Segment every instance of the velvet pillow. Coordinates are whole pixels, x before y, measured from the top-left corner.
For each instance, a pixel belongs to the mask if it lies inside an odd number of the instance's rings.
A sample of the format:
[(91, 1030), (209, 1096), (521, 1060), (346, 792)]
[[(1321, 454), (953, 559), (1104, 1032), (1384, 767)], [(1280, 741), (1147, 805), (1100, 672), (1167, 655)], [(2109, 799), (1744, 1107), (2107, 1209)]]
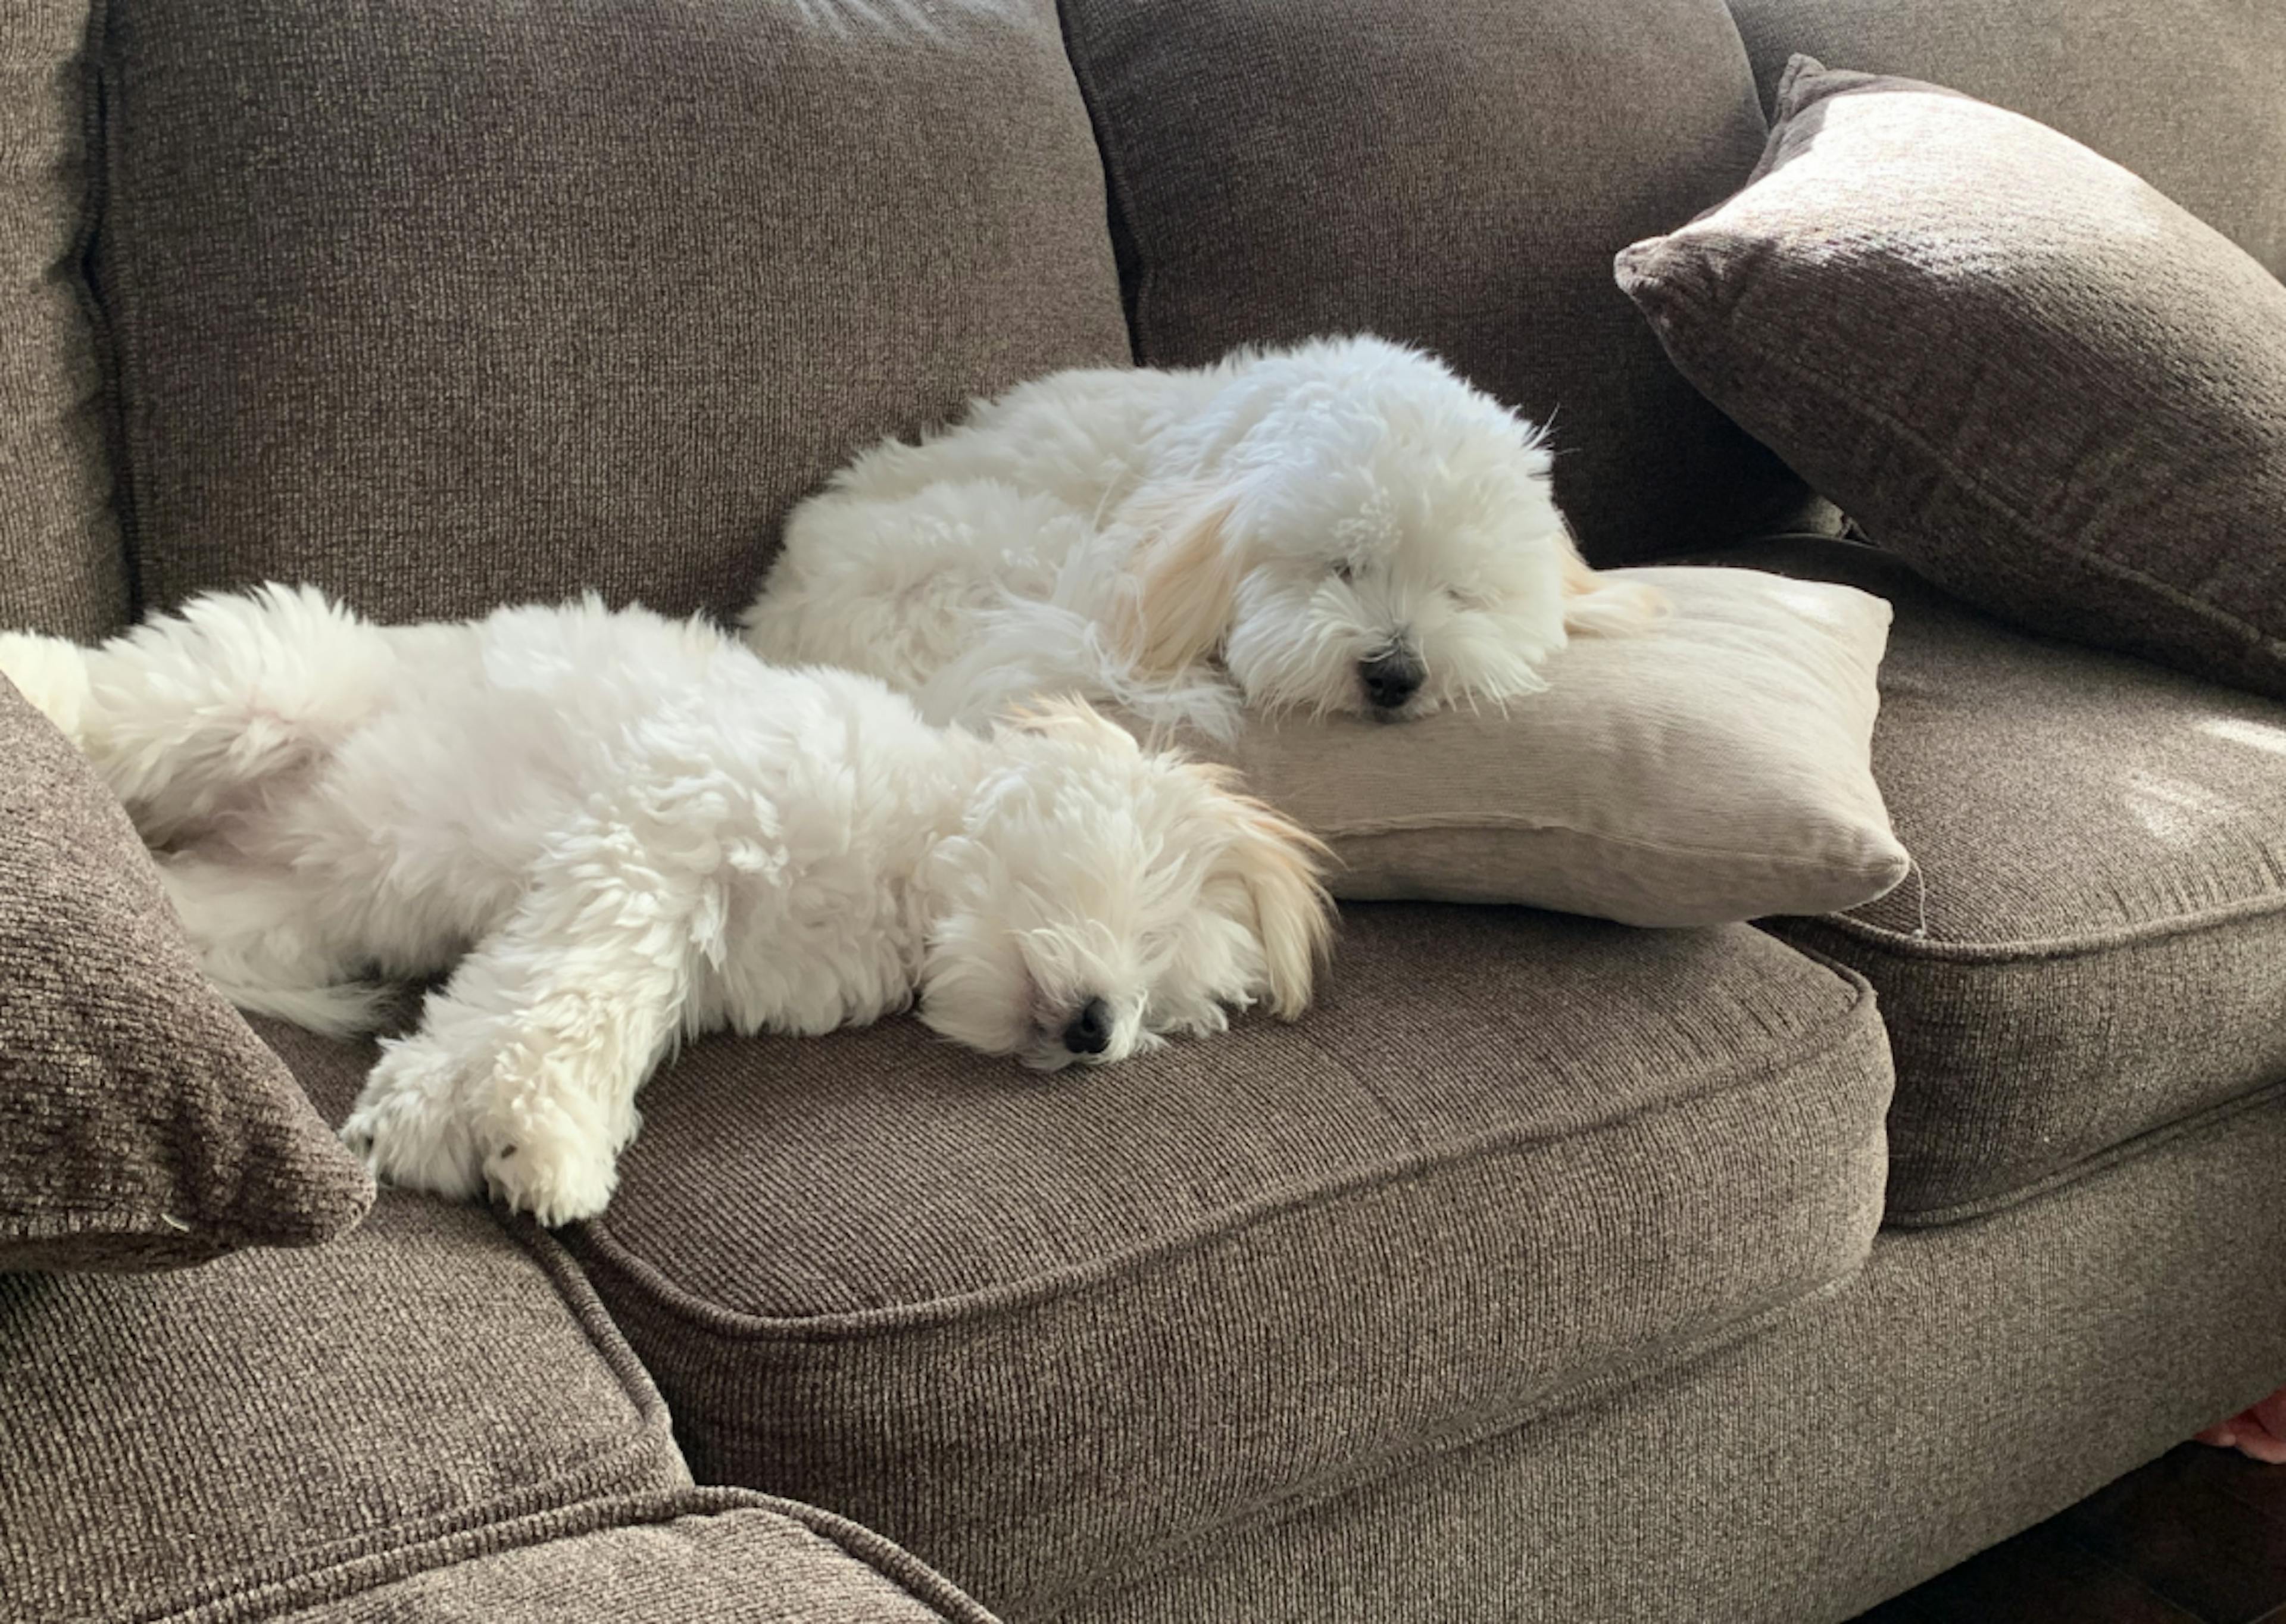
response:
[(0, 681), (0, 1269), (152, 1269), (200, 1262), (240, 1246), (314, 1244), (355, 1226), (374, 1198), (371, 1179), (329, 1131), (283, 1064), (207, 982), (163, 894), (158, 874), (122, 809), (73, 745), (3, 677)]
[(1252, 721), (1231, 746), (1186, 737), (1186, 748), (1241, 768), (1250, 790), (1327, 840), (1336, 859), (1328, 884), (1337, 897), (1522, 903), (1644, 926), (1683, 926), (1846, 910), (1885, 895), (1906, 876), (1911, 862), (1892, 832), (1869, 758), (1891, 610), (1884, 600), (1847, 587), (1793, 580), (1751, 570), (1677, 566), (1612, 572), (1659, 587), (1673, 612), (1642, 636), (1578, 638), (1547, 667), (1550, 687), (1496, 711), (1448, 711), (1395, 726), (1350, 717)]
[(1798, 56), (1782, 80), (1770, 145), (1746, 189), (1674, 233), (1636, 243), (1619, 255), (1616, 272), (1685, 376), (1857, 520), (1871, 537), (1949, 589), (2033, 629), (2149, 657), (2228, 683), (2286, 697), (2286, 288), (2251, 257), (2128, 172), (2045, 125), (1910, 80), (1835, 72)]

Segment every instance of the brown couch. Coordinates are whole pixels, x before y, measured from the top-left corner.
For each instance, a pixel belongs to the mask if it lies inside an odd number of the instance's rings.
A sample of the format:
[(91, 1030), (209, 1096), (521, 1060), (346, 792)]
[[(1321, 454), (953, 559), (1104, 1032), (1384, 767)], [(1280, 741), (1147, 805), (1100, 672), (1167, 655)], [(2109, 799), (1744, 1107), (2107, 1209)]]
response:
[[(859, 445), (1028, 374), (1085, 361), (1193, 362), (1237, 342), (1363, 327), (1425, 343), (1558, 432), (1560, 493), (1599, 562), (1699, 551), (1865, 586), (1897, 608), (1875, 763), (1917, 876), (1853, 915), (1661, 934), (1513, 909), (1352, 906), (1320, 1007), (1075, 1083), (1043, 1084), (889, 1025), (819, 1041), (702, 1042), (654, 1081), (609, 1215), (561, 1234), (391, 1192), (345, 1239), (153, 1274), (0, 1274), (0, 1616), (28, 1620), (982, 1619), (1106, 1624), (1163, 1620), (1837, 1620), (2047, 1515), (2286, 1377), (2286, 762), (2244, 742), (2286, 725), (2286, 706), (2010, 631), (1917, 583), (1689, 390), (1611, 279), (1612, 255), (1734, 189), (1762, 144), (1765, 94), (1789, 52), (1936, 80), (2046, 120), (2134, 168), (2279, 272), (2286, 269), (2286, 11), (2112, 0), (28, 0), (0, 35), (0, 623), (95, 637), (204, 587), (307, 579), (379, 617), (456, 614), (591, 586), (673, 611), (734, 610), (753, 589), (786, 507)], [(338, 1121), (370, 1054), (264, 1025), (318, 1106)]]

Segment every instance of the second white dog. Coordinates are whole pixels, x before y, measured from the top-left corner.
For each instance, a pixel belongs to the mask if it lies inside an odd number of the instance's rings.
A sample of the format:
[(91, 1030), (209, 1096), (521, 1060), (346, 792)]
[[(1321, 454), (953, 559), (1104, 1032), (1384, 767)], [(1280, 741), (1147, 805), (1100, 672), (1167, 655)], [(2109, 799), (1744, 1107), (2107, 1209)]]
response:
[(1290, 1018), (1305, 1005), (1330, 922), (1307, 838), (1207, 769), (1150, 750), (1078, 704), (1044, 706), (984, 736), (932, 727), (874, 679), (843, 672), (774, 669), (712, 626), (585, 605), (504, 610), (480, 622), (378, 628), (304, 589), (203, 598), (92, 650), (46, 638), (0, 637), (0, 668), (77, 741), (135, 817), (208, 972), (240, 1005), (336, 1032), (370, 1025), (377, 996), (359, 977), (417, 978), (452, 968), (412, 1035), (387, 1042), (344, 1134), (389, 1180), (459, 1196), (487, 1189), (553, 1224), (597, 1212), (614, 1188), (616, 1155), (636, 1131), (635, 1090), (679, 1037), (720, 1029), (817, 1034), (919, 1003), (923, 1021), (963, 1045), (1044, 1067), (1115, 1061), (1175, 1033), (1209, 1033), (1255, 1002)]
[(1393, 721), (1463, 703), (1499, 703), (1545, 687), (1541, 668), (1573, 631), (1627, 633), (1657, 619), (1660, 601), (1643, 586), (1604, 580), (1582, 561), (1550, 493), (1550, 455), (1538, 430), (1424, 353), (1375, 338), (1324, 339), (1194, 369), (1079, 370), (1055, 374), (973, 406), (960, 423), (915, 445), (891, 440), (867, 452), (789, 517), (783, 549), (745, 624), (764, 658), (864, 670), (917, 697), (933, 721), (981, 720), (1014, 698), (1068, 690), (1116, 701), (1151, 721), (1186, 722), (1228, 737), (1241, 708), (1356, 713)]

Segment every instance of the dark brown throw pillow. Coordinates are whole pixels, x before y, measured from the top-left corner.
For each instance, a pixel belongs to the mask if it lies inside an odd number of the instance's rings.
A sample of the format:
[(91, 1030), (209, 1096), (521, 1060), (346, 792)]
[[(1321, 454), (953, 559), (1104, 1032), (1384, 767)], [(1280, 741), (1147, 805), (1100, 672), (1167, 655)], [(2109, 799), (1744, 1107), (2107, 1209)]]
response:
[(74, 746), (3, 677), (0, 681), (0, 1270), (138, 1270), (191, 1265), (242, 1246), (316, 1244), (354, 1226), (373, 1202), (374, 1190), (364, 1170), (335, 1139), (282, 1063), (205, 981), (127, 815)]
[(1947, 588), (2034, 629), (2142, 655), (2241, 687), (2286, 697), (2286, 288), (2246, 254), (2130, 173), (2044, 125), (1916, 81), (1836, 72), (1796, 57), (1779, 88), (1775, 130), (1747, 187), (1681, 230), (1623, 250), (1617, 274), (1685, 375), (1888, 547)]

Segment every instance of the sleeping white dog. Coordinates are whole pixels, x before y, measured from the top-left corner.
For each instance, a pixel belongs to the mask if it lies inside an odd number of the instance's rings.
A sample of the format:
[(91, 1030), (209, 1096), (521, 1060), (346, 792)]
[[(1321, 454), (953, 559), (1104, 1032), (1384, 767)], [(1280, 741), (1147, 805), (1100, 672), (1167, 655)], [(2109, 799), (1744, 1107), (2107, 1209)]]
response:
[(866, 452), (789, 517), (783, 548), (744, 625), (764, 658), (865, 670), (916, 698), (932, 721), (978, 721), (1019, 696), (1070, 690), (1115, 701), (1151, 721), (1186, 722), (1227, 738), (1242, 707), (1407, 718), (1458, 704), (1502, 702), (1546, 687), (1541, 667), (1574, 631), (1628, 633), (1658, 619), (1661, 601), (1645, 587), (1604, 580), (1582, 561), (1550, 493), (1550, 457), (1541, 431), (1424, 353), (1372, 337), (1321, 340), (1190, 370), (1080, 370), (1054, 374), (972, 406), (962, 422), (913, 445), (892, 440)]
[(380, 628), (305, 589), (204, 597), (94, 650), (30, 636), (0, 637), (0, 668), (83, 746), (158, 853), (167, 889), (211, 977), (240, 1005), (336, 1033), (374, 1025), (378, 992), (360, 979), (451, 974), (410, 1035), (386, 1042), (344, 1135), (390, 1181), (460, 1196), (485, 1189), (553, 1224), (596, 1213), (614, 1188), (616, 1155), (636, 1131), (635, 1090), (680, 1037), (721, 1029), (816, 1034), (918, 1004), (923, 1021), (950, 1039), (1043, 1068), (1116, 1061), (1176, 1033), (1211, 1033), (1253, 1003), (1290, 1018), (1305, 1006), (1330, 923), (1309, 839), (1206, 768), (1147, 749), (1077, 702), (1043, 706), (983, 735), (933, 727), (874, 679), (840, 671), (775, 669), (710, 624), (585, 605), (503, 610), (479, 622)]

